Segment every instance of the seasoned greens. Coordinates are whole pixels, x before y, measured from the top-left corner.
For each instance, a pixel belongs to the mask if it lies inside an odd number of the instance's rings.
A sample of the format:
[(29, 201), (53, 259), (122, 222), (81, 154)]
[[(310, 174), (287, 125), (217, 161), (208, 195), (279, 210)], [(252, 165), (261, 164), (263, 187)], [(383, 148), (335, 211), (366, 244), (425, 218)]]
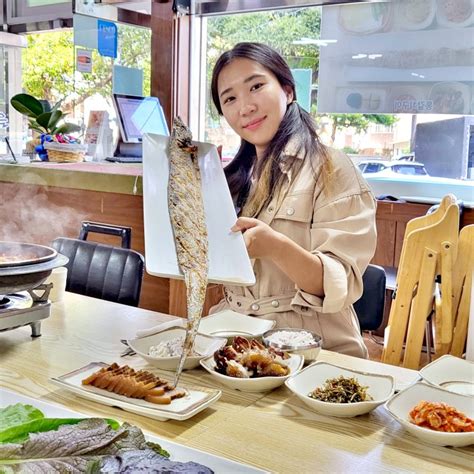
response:
[(318, 387), (307, 395), (310, 397), (320, 401), (335, 403), (353, 403), (374, 400), (367, 392), (367, 387), (361, 386), (357, 379), (353, 377), (349, 378), (341, 376), (339, 378), (327, 379), (323, 387)]

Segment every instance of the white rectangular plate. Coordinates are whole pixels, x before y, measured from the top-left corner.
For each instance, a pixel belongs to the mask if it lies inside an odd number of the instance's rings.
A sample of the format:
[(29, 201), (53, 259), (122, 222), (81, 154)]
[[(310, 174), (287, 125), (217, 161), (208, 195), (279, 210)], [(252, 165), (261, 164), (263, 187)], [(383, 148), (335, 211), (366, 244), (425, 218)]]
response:
[(219, 399), (222, 393), (218, 390), (198, 389), (187, 389), (188, 394), (184, 397), (173, 401), (168, 405), (160, 405), (151, 403), (141, 399), (130, 398), (88, 385), (82, 385), (82, 380), (89, 376), (101, 368), (108, 365), (102, 362), (92, 362), (86, 366), (64, 375), (51, 379), (52, 382), (84, 398), (110, 406), (117, 406), (127, 411), (149, 417), (157, 420), (164, 421), (171, 419), (181, 421), (190, 418), (211, 405)]
[[(155, 442), (170, 453), (170, 460), (183, 462), (194, 461), (210, 468), (217, 474), (222, 473), (240, 473), (245, 474), (260, 473), (267, 472), (257, 468), (237, 462), (233, 461), (170, 441), (145, 433), (146, 439), (151, 442)], [(21, 395), (1, 388), (0, 393), (0, 406), (3, 407), (18, 403), (29, 404), (39, 409), (48, 417), (89, 417), (91, 416), (70, 410), (64, 407)]]
[[(255, 277), (241, 232), (235, 234), (229, 230), (237, 219), (236, 214), (216, 148), (209, 143), (193, 142), (198, 148), (198, 159), (201, 172), (202, 192), (209, 244), (209, 268), (208, 281), (216, 283), (226, 283), (245, 286), (255, 284)], [(152, 134), (144, 134), (143, 143), (143, 184), (146, 267), (148, 274), (157, 276), (182, 279), (183, 275), (178, 266), (175, 243), (168, 210), (168, 182), (169, 176), (168, 137)]]

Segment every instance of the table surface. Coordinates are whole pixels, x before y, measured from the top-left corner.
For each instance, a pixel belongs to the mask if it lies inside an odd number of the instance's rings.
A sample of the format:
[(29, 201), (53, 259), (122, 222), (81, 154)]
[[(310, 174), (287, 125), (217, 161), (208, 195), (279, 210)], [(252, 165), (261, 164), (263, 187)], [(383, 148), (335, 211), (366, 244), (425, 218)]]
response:
[[(211, 376), (200, 369), (184, 372), (182, 384), (222, 389), (223, 395), (217, 403), (188, 420), (161, 422), (86, 400), (57, 388), (48, 380), (95, 361), (126, 363), (140, 369), (147, 364), (138, 356), (119, 358), (124, 348), (119, 339), (133, 337), (137, 329), (144, 329), (171, 318), (171, 316), (73, 294), (67, 292), (64, 301), (53, 304), (51, 317), (43, 321), (41, 337), (32, 340), (29, 326), (0, 333), (0, 386), (46, 402), (59, 403), (72, 410), (91, 415), (105, 416), (132, 423), (155, 435), (198, 449), (275, 472), (358, 472), (446, 472), (472, 471), (474, 464), (474, 448), (441, 448), (424, 443), (407, 433), (381, 406), (369, 414), (355, 418), (341, 419), (318, 415), (311, 411), (284, 386), (265, 394), (245, 393), (221, 387)], [(393, 375), (399, 387), (409, 384), (417, 377), (417, 373), (411, 370), (359, 359), (322, 350), (319, 359), (347, 367)], [(156, 371), (172, 380), (171, 372)]]

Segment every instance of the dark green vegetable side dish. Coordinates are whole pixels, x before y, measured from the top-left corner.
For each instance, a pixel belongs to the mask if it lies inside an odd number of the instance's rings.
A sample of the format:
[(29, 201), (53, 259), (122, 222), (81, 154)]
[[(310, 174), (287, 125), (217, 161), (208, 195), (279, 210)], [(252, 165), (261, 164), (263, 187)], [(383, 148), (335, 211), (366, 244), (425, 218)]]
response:
[(81, 473), (127, 473), (131, 472), (178, 473), (184, 472), (191, 473), (208, 474), (213, 472), (208, 468), (195, 462), (180, 462), (172, 461), (168, 452), (156, 443), (148, 442), (140, 429), (127, 423), (121, 424), (114, 420), (95, 418), (48, 418), (39, 410), (32, 406), (19, 403), (0, 409), (0, 474), (35, 472), (62, 473), (66, 472)]

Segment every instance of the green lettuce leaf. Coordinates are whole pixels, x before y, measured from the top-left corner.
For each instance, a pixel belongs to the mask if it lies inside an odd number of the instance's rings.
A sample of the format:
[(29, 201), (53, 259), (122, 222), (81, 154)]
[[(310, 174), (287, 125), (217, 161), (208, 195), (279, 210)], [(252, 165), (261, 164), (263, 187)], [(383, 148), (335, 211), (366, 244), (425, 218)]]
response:
[(17, 403), (17, 404), (8, 406), (4, 408), (0, 408), (0, 433), (5, 430), (13, 426), (20, 425), (38, 419), (44, 418), (44, 414), (39, 410), (33, 406)]
[(50, 474), (69, 472), (86, 472), (90, 473), (105, 472), (153, 472), (209, 474), (213, 472), (206, 467), (193, 462), (184, 463), (171, 461), (157, 453), (155, 448), (151, 450), (140, 429), (125, 423), (117, 430), (113, 430), (104, 420), (91, 418), (82, 421), (75, 425), (62, 425), (55, 431), (32, 434), (24, 443), (12, 443), (0, 445), (0, 473), (43, 472)]
[[(8, 406), (0, 410), (0, 443), (18, 443), (24, 441), (29, 437), (30, 433), (46, 432), (58, 429), (59, 426), (67, 424), (76, 424), (83, 420), (83, 418), (45, 418), (41, 411), (30, 405), (26, 405), (18, 403), (18, 404)], [(109, 425), (114, 429), (118, 429), (120, 425), (116, 420), (106, 420)]]

